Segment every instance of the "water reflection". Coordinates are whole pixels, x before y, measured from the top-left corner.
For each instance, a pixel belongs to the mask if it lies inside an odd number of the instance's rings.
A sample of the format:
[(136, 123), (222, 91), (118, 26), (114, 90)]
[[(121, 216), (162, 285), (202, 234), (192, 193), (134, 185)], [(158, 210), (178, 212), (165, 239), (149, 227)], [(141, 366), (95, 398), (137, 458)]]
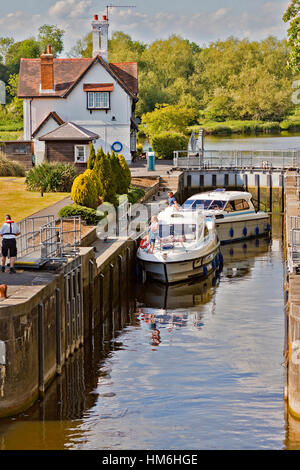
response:
[(61, 377), (54, 381), (47, 391), (45, 399), (17, 418), (0, 421), (0, 449), (193, 449), (300, 448), (300, 424), (284, 413), (283, 388), (283, 296), (282, 291), (283, 263), (280, 230), (281, 218), (275, 219), (272, 240), (258, 239), (223, 247), (224, 269), (219, 275), (211, 275), (206, 279), (169, 287), (152, 283), (137, 286), (136, 292), (98, 329), (84, 347), (69, 360)]

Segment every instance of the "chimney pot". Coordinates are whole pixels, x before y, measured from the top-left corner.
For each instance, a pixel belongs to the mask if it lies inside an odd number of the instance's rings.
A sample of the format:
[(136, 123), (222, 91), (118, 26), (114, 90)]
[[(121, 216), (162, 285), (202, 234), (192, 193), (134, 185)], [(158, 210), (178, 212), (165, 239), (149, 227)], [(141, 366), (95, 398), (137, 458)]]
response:
[(94, 16), (94, 20), (97, 21), (98, 21), (98, 15), (95, 14)]
[(103, 15), (102, 18), (105, 22), (107, 20), (107, 16), (105, 15)]
[(51, 49), (52, 51), (51, 47), (50, 43), (49, 45), (48, 43), (47, 50), (47, 54), (52, 54)]

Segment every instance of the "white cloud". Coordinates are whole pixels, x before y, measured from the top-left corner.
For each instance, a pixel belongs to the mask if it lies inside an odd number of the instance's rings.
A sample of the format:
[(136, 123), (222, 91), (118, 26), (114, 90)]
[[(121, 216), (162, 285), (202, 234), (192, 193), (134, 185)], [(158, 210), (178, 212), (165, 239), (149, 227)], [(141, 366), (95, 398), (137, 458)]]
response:
[(90, 0), (82, 0), (78, 2), (77, 0), (60, 0), (53, 5), (53, 6), (49, 8), (49, 12), (50, 17), (53, 17), (57, 19), (62, 19), (64, 20), (70, 18), (78, 18), (86, 15), (87, 11), (88, 13), (93, 2)]
[[(159, 39), (167, 38), (173, 33), (201, 44), (207, 43), (232, 36), (243, 38), (247, 37), (251, 40), (262, 40), (270, 34), (281, 38), (286, 35), (287, 26), (281, 19), (287, 5), (286, 0), (279, 4), (278, 2), (266, 1), (261, 4), (259, 8), (254, 11), (246, 9), (241, 13), (229, 8), (219, 8), (209, 13), (200, 10), (195, 14), (180, 14), (172, 12), (162, 12), (153, 14), (141, 12), (137, 9), (115, 9), (110, 11), (110, 32), (120, 30), (131, 35), (133, 39), (149, 42)], [(56, 24), (66, 31), (64, 39), (66, 53), (73, 46), (77, 39), (81, 38), (91, 30), (91, 23), (94, 13), (102, 14), (94, 4), (94, 0), (60, 0), (48, 9), (48, 14), (38, 15), (33, 15), (19, 11), (12, 13), (0, 18), (1, 36), (7, 35), (12, 36), (17, 40), (36, 35), (39, 27), (45, 23)]]

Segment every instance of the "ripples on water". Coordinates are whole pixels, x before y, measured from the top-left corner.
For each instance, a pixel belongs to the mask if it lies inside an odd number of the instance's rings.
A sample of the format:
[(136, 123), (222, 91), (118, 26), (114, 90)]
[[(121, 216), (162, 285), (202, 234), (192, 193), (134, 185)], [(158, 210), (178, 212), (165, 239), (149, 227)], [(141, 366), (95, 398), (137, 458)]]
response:
[(0, 425), (0, 448), (46, 448), (91, 449), (276, 449), (298, 447), (300, 425), (285, 420), (283, 393), (284, 383), (283, 353), (284, 343), (283, 282), (283, 264), (281, 238), (275, 235), (271, 243), (264, 239), (223, 247), (225, 266), (220, 276), (211, 276), (207, 279), (169, 288), (156, 284), (139, 285), (135, 294), (136, 306), (126, 320), (126, 327), (120, 332), (106, 325), (95, 334), (94, 340), (69, 363), (63, 376), (51, 386), (44, 401), (16, 420), (5, 420)]

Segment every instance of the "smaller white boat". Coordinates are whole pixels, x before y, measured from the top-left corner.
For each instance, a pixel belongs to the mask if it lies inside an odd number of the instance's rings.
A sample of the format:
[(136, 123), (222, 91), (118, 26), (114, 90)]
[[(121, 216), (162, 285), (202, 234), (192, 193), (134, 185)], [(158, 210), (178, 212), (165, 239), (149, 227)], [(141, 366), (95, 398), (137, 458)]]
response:
[(201, 211), (205, 214), (214, 218), (216, 223), (216, 228), (221, 244), (228, 243), (254, 237), (269, 235), (271, 229), (269, 215), (265, 212), (255, 210), (252, 200), (251, 193), (240, 191), (227, 191), (224, 189), (218, 189), (213, 191), (196, 194), (185, 201), (182, 208), (192, 210)]
[(143, 245), (144, 241), (138, 249), (137, 254), (138, 263), (142, 271), (144, 280), (148, 277), (167, 284), (183, 281), (199, 276), (206, 276), (219, 267), (222, 262), (222, 256), (220, 252), (220, 243), (216, 231), (214, 218), (206, 217), (201, 213), (197, 211), (187, 210), (178, 210), (174, 207), (169, 207), (158, 215), (159, 232), (159, 236), (156, 241), (153, 253), (149, 252), (147, 247)]

